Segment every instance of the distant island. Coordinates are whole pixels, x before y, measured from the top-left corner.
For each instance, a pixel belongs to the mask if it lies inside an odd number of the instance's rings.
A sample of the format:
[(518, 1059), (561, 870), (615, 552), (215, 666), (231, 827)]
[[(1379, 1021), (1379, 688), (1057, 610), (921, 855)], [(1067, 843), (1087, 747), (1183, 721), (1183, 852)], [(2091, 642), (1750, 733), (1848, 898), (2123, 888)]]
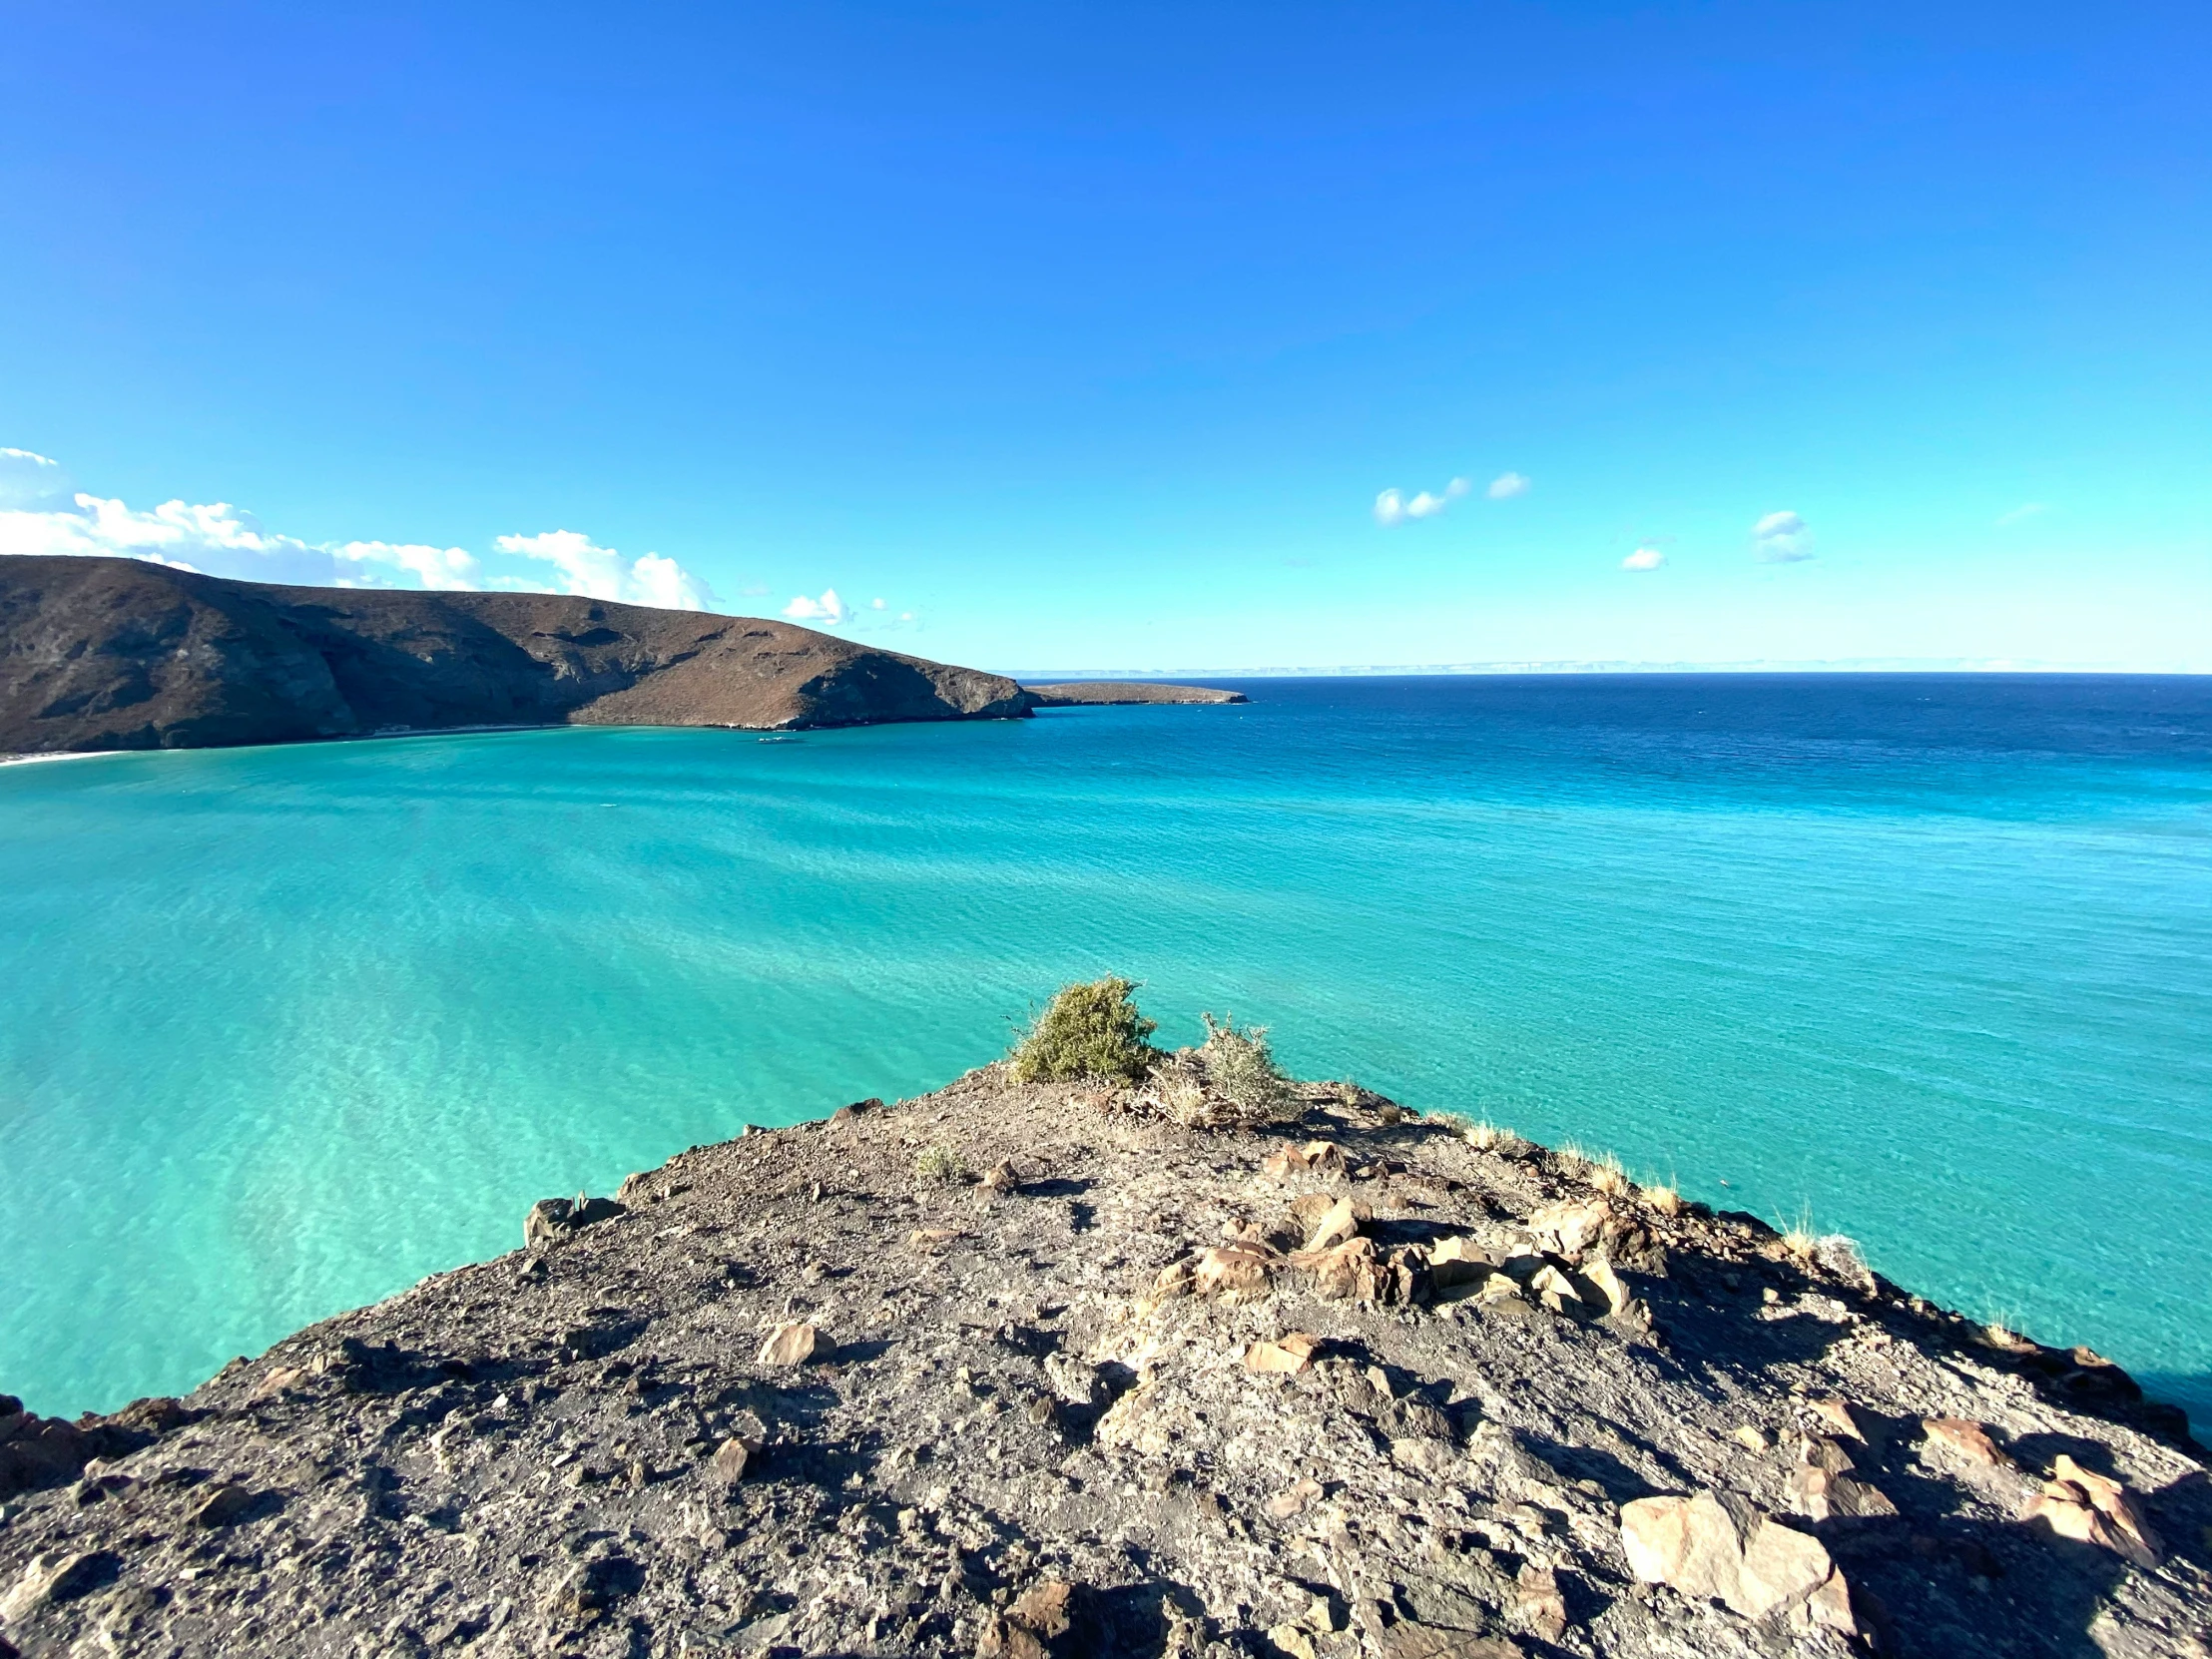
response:
[(801, 729), (901, 722), (1026, 718), (1035, 706), (1123, 702), (1243, 702), (1240, 694), (1154, 685), (1057, 686), (1029, 692), (1007, 677), (869, 647), (784, 622), (644, 607), (567, 595), (301, 588), (235, 581), (133, 559), (15, 555), (0, 560), (0, 754), (27, 755), (254, 745), (430, 731), (576, 724)]
[(1051, 684), (1025, 687), (1036, 707), (1047, 707), (1188, 704), (1193, 705), (1243, 704), (1250, 701), (1245, 694), (1225, 689), (1144, 681), (1100, 681)]

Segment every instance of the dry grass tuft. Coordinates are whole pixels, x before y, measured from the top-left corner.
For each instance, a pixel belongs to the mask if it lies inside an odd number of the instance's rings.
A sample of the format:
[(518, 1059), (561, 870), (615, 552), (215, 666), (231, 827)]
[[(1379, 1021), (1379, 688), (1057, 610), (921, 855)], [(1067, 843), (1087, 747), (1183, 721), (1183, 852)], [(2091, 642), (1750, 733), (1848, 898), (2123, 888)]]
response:
[(1519, 1157), (1528, 1150), (1529, 1144), (1512, 1130), (1492, 1123), (1485, 1118), (1474, 1123), (1466, 1133), (1467, 1140), (1476, 1150), (1495, 1153), (1507, 1157)]
[(1608, 1153), (1594, 1165), (1589, 1176), (1590, 1184), (1599, 1192), (1609, 1197), (1626, 1197), (1635, 1187), (1616, 1155)]
[(969, 1178), (969, 1170), (959, 1151), (948, 1145), (941, 1143), (929, 1146), (917, 1154), (913, 1164), (916, 1179), (927, 1184), (952, 1185), (965, 1183)]
[(1781, 1236), (1782, 1247), (1792, 1257), (1809, 1264), (1816, 1258), (1819, 1244), (1819, 1236), (1814, 1224), (1809, 1204), (1802, 1205), (1798, 1217), (1794, 1223), (1778, 1218), (1777, 1229)]
[(1671, 1184), (1649, 1184), (1640, 1189), (1640, 1195), (1649, 1206), (1661, 1215), (1672, 1217), (1679, 1215), (1682, 1209), (1682, 1200), (1677, 1188)]

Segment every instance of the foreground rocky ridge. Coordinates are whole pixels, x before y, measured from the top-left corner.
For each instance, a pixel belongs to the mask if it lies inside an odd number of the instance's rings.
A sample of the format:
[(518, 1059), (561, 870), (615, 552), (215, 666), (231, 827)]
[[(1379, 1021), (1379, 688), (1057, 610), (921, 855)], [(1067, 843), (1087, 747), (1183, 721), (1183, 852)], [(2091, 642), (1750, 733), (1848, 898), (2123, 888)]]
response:
[(1026, 716), (1032, 700), (1010, 679), (879, 650), (776, 621), (650, 608), (562, 595), (295, 588), (234, 581), (129, 559), (17, 555), (0, 559), (0, 755), (214, 747), (457, 728), (565, 724), (715, 726), (774, 729)]
[(1292, 1120), (1258, 1132), (1180, 1129), (1135, 1092), (1012, 1083), (997, 1065), (928, 1097), (689, 1151), (607, 1199), (537, 1205), (522, 1252), (444, 1275), (236, 1363), (192, 1395), (73, 1425), (0, 1419), (0, 1654), (1151, 1655), (1497, 1659), (1525, 1655), (2204, 1654), (2212, 1493), (2186, 1424), (2097, 1358), (1982, 1331), (1868, 1274), (1853, 1254), (1635, 1189), (1607, 1167), (1408, 1114), (1349, 1084), (1300, 1087)]

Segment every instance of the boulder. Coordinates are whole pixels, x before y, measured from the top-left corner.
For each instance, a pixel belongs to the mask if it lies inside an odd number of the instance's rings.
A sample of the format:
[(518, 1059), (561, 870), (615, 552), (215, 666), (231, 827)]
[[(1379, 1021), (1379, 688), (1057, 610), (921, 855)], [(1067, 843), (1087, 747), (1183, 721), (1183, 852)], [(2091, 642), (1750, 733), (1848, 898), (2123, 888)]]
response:
[(1401, 1619), (1382, 1630), (1379, 1646), (1385, 1659), (1523, 1659), (1523, 1649), (1509, 1638), (1479, 1634), (1472, 1631), (1428, 1625)]
[(580, 1194), (574, 1199), (555, 1198), (537, 1201), (525, 1217), (525, 1247), (533, 1249), (564, 1241), (586, 1227), (627, 1214), (624, 1206), (611, 1199), (590, 1197)]
[(1047, 1645), (1070, 1630), (1070, 1608), (1073, 1586), (1062, 1580), (1044, 1580), (1011, 1603), (1003, 1615), (989, 1620), (975, 1648), (977, 1659), (1041, 1659), (1050, 1651)]
[(1824, 1625), (1848, 1634), (1855, 1633), (1846, 1585), (1819, 1540), (1781, 1524), (1736, 1495), (1702, 1491), (1690, 1497), (1666, 1496), (1633, 1500), (1621, 1510), (1622, 1543), (1632, 1572), (1640, 1581), (1664, 1583), (1693, 1600), (1718, 1599), (1742, 1616), (1755, 1621), (1778, 1615), (1797, 1625)]
[(1811, 1409), (1824, 1425), (1838, 1435), (1858, 1441), (1863, 1444), (1870, 1443), (1866, 1425), (1857, 1409), (1843, 1398), (1831, 1396), (1813, 1399), (1808, 1402)]
[(1257, 1241), (1243, 1240), (1201, 1251), (1191, 1272), (1192, 1289), (1201, 1295), (1243, 1299), (1266, 1295), (1270, 1287), (1270, 1273), (1280, 1260), (1274, 1251)]
[(1316, 1222), (1303, 1248), (1305, 1254), (1325, 1251), (1359, 1235), (1360, 1220), (1350, 1198), (1338, 1199)]
[(1302, 1332), (1292, 1332), (1277, 1340), (1256, 1342), (1248, 1347), (1243, 1358), (1244, 1369), (1249, 1372), (1262, 1375), (1272, 1374), (1293, 1375), (1307, 1370), (1320, 1346), (1320, 1339)]
[(1951, 1417), (1923, 1418), (1922, 1425), (1927, 1444), (1942, 1449), (1968, 1463), (1994, 1467), (2012, 1467), (2012, 1459), (1995, 1444), (1985, 1425), (1966, 1419)]
[(1612, 1219), (1611, 1207), (1602, 1196), (1583, 1200), (1563, 1200), (1539, 1209), (1529, 1217), (1526, 1227), (1528, 1232), (1570, 1263), (1598, 1238), (1606, 1223)]
[(1347, 1167), (1343, 1152), (1335, 1143), (1317, 1140), (1296, 1148), (1285, 1148), (1267, 1158), (1262, 1165), (1263, 1172), (1279, 1180), (1288, 1180), (1298, 1176), (1313, 1176), (1333, 1179), (1343, 1177)]
[(1267, 1499), (1262, 1507), (1270, 1517), (1280, 1520), (1293, 1518), (1301, 1513), (1317, 1498), (1323, 1495), (1324, 1489), (1321, 1484), (1310, 1478), (1301, 1478), (1289, 1487)]
[(1793, 1470), (1784, 1485), (1794, 1511), (1817, 1523), (1834, 1518), (1880, 1518), (1896, 1516), (1898, 1509), (1880, 1489), (1868, 1483), (1815, 1466), (1803, 1465)]
[(761, 1441), (746, 1436), (734, 1435), (723, 1440), (709, 1460), (709, 1475), (724, 1485), (736, 1485), (744, 1479), (750, 1465), (762, 1448)]
[(0, 1500), (20, 1492), (75, 1481), (94, 1450), (84, 1433), (69, 1422), (16, 1409), (0, 1417)]
[(0, 1623), (16, 1624), (45, 1606), (71, 1601), (113, 1580), (121, 1569), (121, 1558), (104, 1550), (34, 1554), (9, 1590), (0, 1595)]
[(766, 1367), (781, 1368), (797, 1367), (810, 1359), (816, 1351), (818, 1333), (815, 1326), (808, 1322), (791, 1322), (779, 1326), (764, 1342), (756, 1358), (756, 1364)]
[(2041, 1521), (2060, 1536), (2109, 1548), (2134, 1564), (2147, 1569), (2160, 1564), (2164, 1546), (2120, 1481), (2081, 1467), (2069, 1454), (2060, 1453), (2054, 1461), (2053, 1476), (2029, 1501), (2021, 1516), (2025, 1522)]
[(232, 1482), (215, 1482), (202, 1490), (188, 1511), (190, 1521), (196, 1525), (213, 1528), (231, 1525), (242, 1517), (253, 1501), (253, 1494), (244, 1487)]

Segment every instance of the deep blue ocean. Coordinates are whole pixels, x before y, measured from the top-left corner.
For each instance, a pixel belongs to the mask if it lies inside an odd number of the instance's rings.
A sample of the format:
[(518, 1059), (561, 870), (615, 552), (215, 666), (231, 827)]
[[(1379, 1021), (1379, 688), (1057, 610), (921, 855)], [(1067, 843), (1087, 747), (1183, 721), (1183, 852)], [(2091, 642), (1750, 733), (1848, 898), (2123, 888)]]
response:
[(2207, 1417), (2212, 1384), (2212, 679), (2118, 677), (1723, 676), (1268, 680), (1244, 707), (1051, 711), (1030, 722), (862, 729), (768, 743), (746, 732), (587, 729), (94, 758), (0, 769), (0, 1388), (70, 1413), (191, 1384), (302, 1324), (516, 1244), (532, 1199), (612, 1185), (690, 1144), (936, 1086), (1003, 1050), (1012, 1020), (1063, 980), (1113, 970), (1136, 977), (1167, 1041), (1196, 1041), (1202, 1008), (1269, 1025), (1289, 1065), (1603, 1151), (1714, 1204), (1854, 1235), (1875, 1266), (1917, 1291), (2051, 1342), (2092, 1344)]

